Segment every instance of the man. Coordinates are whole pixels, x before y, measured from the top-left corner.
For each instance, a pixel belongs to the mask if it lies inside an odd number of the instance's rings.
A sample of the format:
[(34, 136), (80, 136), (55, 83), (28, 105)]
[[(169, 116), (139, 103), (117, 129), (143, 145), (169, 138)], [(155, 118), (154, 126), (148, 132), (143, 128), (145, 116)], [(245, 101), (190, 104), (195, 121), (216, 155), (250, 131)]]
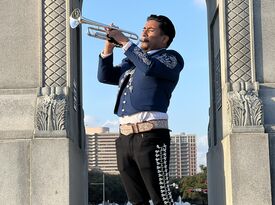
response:
[(99, 58), (98, 78), (100, 82), (120, 86), (114, 111), (119, 116), (120, 126), (120, 135), (116, 142), (118, 167), (129, 200), (132, 204), (137, 205), (149, 204), (150, 198), (155, 205), (162, 204), (172, 204), (173, 202), (169, 186), (168, 177), (168, 172), (170, 148), (170, 135), (168, 127), (168, 118), (167, 111), (171, 95), (178, 81), (180, 72), (183, 67), (183, 60), (179, 53), (173, 50), (167, 50), (175, 35), (175, 29), (172, 23), (167, 17), (163, 16), (152, 15), (147, 18), (147, 21), (143, 29), (140, 48), (118, 30), (112, 29), (107, 29), (108, 37), (111, 38), (121, 45), (126, 57), (119, 66), (113, 66), (113, 50), (115, 46), (112, 42), (106, 41), (104, 49)]

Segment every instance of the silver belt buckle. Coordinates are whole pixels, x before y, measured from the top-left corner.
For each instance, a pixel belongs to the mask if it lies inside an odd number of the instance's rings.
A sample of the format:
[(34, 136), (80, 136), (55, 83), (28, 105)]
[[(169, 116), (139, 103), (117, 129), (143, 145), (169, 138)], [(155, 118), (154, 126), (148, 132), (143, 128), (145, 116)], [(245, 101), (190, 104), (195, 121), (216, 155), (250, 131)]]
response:
[(122, 125), (120, 128), (120, 133), (124, 135), (128, 135), (133, 133), (133, 129), (131, 125)]

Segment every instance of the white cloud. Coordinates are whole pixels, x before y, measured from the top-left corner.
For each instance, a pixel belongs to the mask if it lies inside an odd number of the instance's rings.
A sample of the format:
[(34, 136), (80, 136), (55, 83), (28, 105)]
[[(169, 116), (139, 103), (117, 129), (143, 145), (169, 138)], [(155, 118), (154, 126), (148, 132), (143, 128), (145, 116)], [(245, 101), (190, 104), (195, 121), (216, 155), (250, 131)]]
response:
[(208, 137), (206, 136), (197, 136), (196, 140), (197, 144), (197, 170), (200, 171), (199, 166), (200, 165), (205, 165), (206, 167), (206, 154), (208, 150)]
[(102, 127), (109, 127), (111, 132), (118, 132), (119, 121), (117, 120), (109, 120), (105, 121), (102, 125)]
[(203, 8), (206, 7), (206, 0), (194, 0), (194, 3), (198, 6)]

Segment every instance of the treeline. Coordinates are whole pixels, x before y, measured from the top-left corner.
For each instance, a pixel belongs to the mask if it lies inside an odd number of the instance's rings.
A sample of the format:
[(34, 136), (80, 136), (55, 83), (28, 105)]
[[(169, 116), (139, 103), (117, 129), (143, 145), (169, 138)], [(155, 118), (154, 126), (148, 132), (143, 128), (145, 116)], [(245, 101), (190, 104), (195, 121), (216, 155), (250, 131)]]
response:
[[(171, 186), (170, 187), (174, 201), (177, 201), (180, 195), (183, 202), (188, 202), (192, 204), (203, 205), (207, 205), (207, 168), (202, 165), (200, 166), (201, 172), (193, 176), (187, 176), (180, 179), (170, 179)], [(110, 203), (114, 202), (120, 204), (125, 204), (127, 201), (127, 196), (123, 187), (122, 182), (119, 175), (113, 175), (104, 173), (105, 189), (105, 200), (110, 202)], [(89, 172), (89, 204), (98, 204), (102, 203), (103, 199), (103, 172), (98, 169), (94, 169)]]
[(179, 180), (180, 193), (183, 201), (198, 205), (207, 205), (208, 195), (207, 196), (208, 191), (207, 186), (207, 167), (203, 165), (200, 165), (201, 172), (193, 176), (188, 176), (184, 177)]
[[(105, 192), (105, 200), (110, 202), (114, 202), (120, 204), (125, 204), (126, 201), (127, 203), (127, 196), (125, 192), (119, 175), (113, 175), (105, 173), (104, 174), (104, 178), (105, 186), (104, 184)], [(89, 182), (89, 203), (92, 204), (99, 204), (103, 202), (103, 173), (102, 171), (97, 169), (93, 169), (93, 170), (89, 172), (88, 180)]]

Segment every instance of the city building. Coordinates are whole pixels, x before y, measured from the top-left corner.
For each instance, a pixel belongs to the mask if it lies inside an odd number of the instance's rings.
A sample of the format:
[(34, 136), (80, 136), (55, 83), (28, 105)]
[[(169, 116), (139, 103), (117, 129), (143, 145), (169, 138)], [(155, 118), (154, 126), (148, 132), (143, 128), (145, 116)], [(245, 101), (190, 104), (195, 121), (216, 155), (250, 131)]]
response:
[(119, 174), (117, 166), (116, 152), (115, 143), (115, 139), (118, 138), (118, 133), (111, 133), (109, 132), (109, 128), (105, 127), (101, 127), (97, 128), (86, 128), (87, 143), (88, 153), (88, 169), (89, 171), (94, 168), (98, 168), (102, 170), (103, 172), (111, 174)]
[[(96, 128), (86, 128), (87, 141), (88, 153), (88, 167), (89, 171), (94, 168), (100, 168), (103, 172), (113, 174), (119, 174), (117, 166), (116, 151), (115, 145), (115, 141), (118, 137), (119, 133), (110, 133), (109, 128), (105, 127), (100, 127)], [(170, 177), (180, 178), (184, 176), (191, 176), (196, 174), (197, 168), (197, 161), (196, 140), (196, 136), (188, 134), (182, 133), (177, 135), (173, 134), (171, 135), (170, 158), (169, 169), (170, 173)]]
[(196, 174), (197, 170), (197, 159), (196, 140), (196, 136), (194, 135), (187, 134), (183, 133), (175, 135), (171, 135), (170, 155), (169, 172), (170, 177), (180, 178), (184, 176), (191, 176)]

